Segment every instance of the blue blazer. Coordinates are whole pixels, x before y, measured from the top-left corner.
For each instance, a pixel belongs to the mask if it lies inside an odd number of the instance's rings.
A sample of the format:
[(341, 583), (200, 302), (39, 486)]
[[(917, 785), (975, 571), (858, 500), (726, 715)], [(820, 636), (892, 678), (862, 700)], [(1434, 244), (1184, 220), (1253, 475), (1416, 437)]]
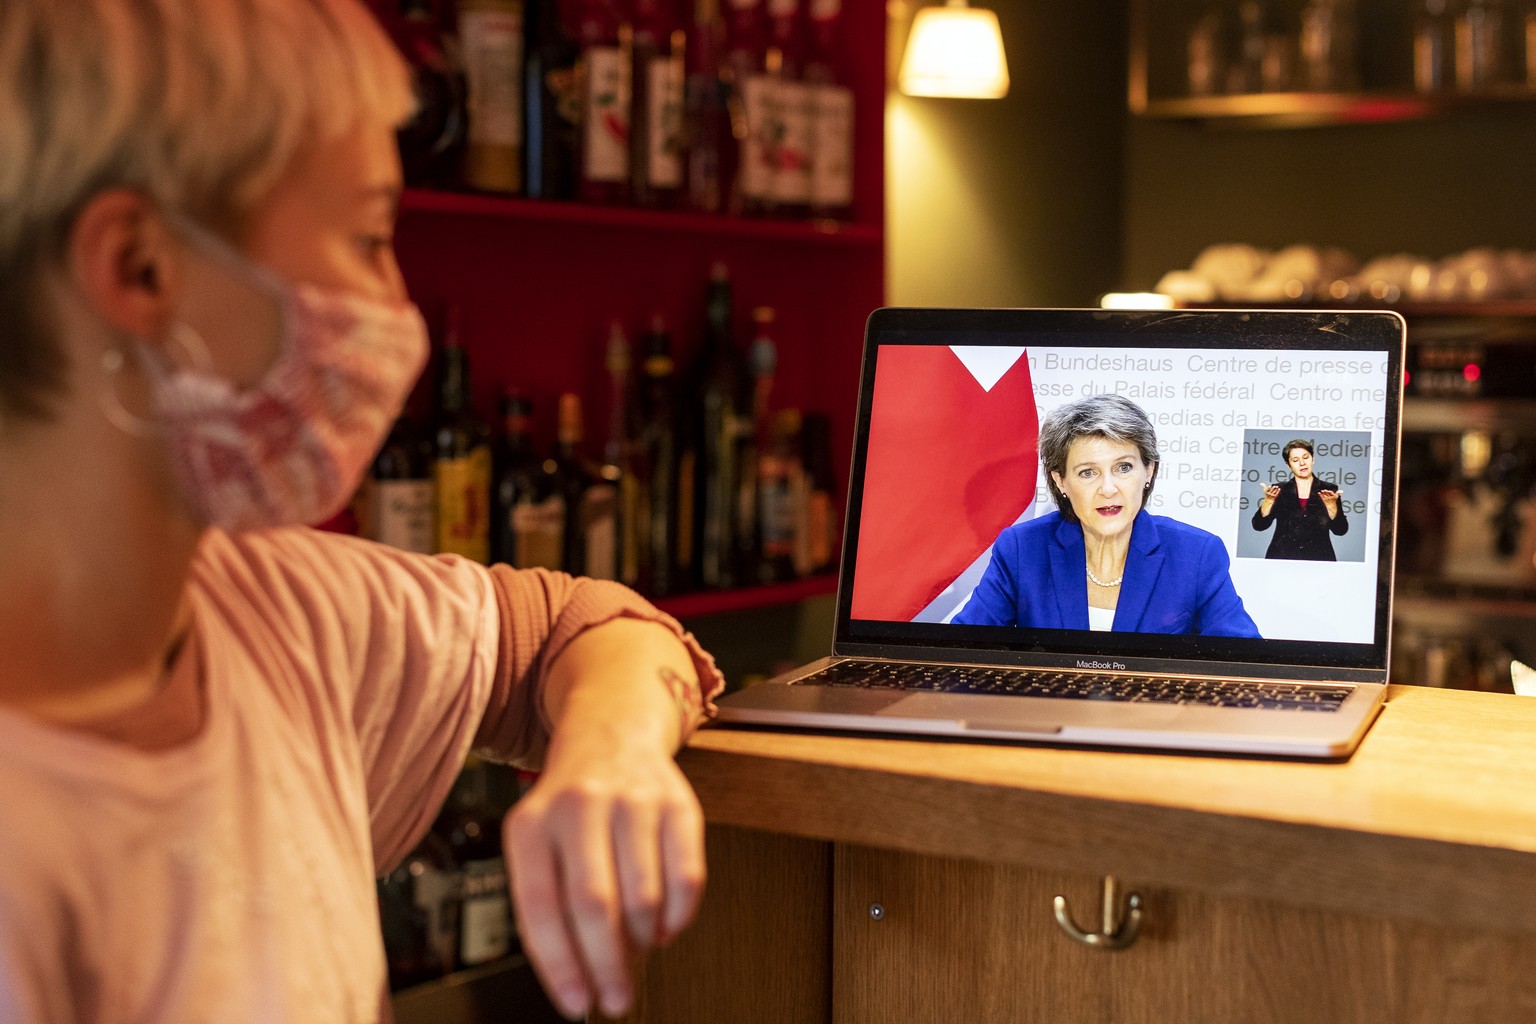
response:
[[(1143, 508), (1134, 519), (1124, 577), (1113, 621), (1114, 631), (1253, 637), (1261, 636), (1229, 578), (1230, 561), (1223, 543), (1211, 533), (1166, 517), (1151, 515)], [(951, 620), (956, 623), (1087, 630), (1089, 626), (1085, 550), (1082, 528), (1054, 511), (1039, 518), (1004, 529), (993, 545), (991, 561), (966, 606)]]

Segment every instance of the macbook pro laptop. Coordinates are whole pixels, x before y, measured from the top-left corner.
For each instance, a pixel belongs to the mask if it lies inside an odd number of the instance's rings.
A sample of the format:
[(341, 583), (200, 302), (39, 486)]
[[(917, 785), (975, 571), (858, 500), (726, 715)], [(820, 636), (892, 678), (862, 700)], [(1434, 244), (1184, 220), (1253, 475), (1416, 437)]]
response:
[(1339, 759), (1353, 752), (1381, 707), (1388, 673), (1404, 324), (1396, 313), (1347, 311), (893, 310), (876, 310), (867, 324), (831, 656), (720, 700), (721, 722), (1085, 745)]

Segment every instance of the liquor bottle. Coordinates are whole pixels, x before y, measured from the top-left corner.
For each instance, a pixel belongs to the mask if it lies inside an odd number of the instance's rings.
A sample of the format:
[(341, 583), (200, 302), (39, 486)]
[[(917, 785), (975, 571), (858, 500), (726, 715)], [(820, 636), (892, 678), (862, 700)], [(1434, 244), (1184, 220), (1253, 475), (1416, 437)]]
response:
[(643, 358), (640, 400), (641, 425), (637, 438), (637, 473), (641, 482), (641, 504), (640, 559), (643, 590), (657, 596), (665, 596), (678, 589), (677, 552), (679, 493), (679, 455), (675, 371), (670, 335), (663, 320), (658, 314), (642, 341)]
[[(761, 0), (726, 0), (725, 17), (725, 54), (722, 67), (729, 113), (730, 138), (722, 156), (722, 175), (728, 212), (740, 215), (750, 204), (743, 190), (742, 169), (754, 142), (749, 116), (747, 83), (763, 72), (765, 42)], [(760, 105), (766, 98), (754, 92), (753, 101)], [(757, 198), (761, 199), (762, 189), (757, 187)], [(753, 185), (762, 178), (752, 178)]]
[(737, 456), (736, 463), (739, 468), (736, 543), (736, 563), (742, 581), (761, 577), (765, 525), (762, 519), (764, 507), (760, 493), (761, 482), (761, 458), (769, 453), (773, 442), (773, 426), (769, 411), (774, 377), (777, 367), (777, 347), (771, 335), (776, 311), (766, 305), (753, 309), (754, 337), (748, 350), (751, 391), (744, 413), (738, 424)]
[(439, 401), (434, 432), (435, 459), (433, 468), (437, 551), (459, 554), (483, 563), (489, 560), (489, 500), (492, 463), (487, 429), (472, 409), (469, 360), (459, 336), (457, 309), (449, 307), (439, 373)]
[(634, 32), (630, 182), (632, 200), (640, 206), (669, 207), (677, 203), (683, 182), (683, 117), (686, 33), (672, 25), (671, 0), (637, 0)]
[(488, 765), (471, 756), (454, 785), (438, 825), (452, 849), (461, 874), (461, 894), (459, 916), (458, 966), (465, 969), (480, 966), (509, 955), (515, 947), (515, 931), (512, 920), (506, 865), (500, 843), (500, 821), (505, 809), (492, 799)]
[(459, 7), (460, 42), (466, 72), (469, 122), (464, 167), (464, 183), (474, 188), (512, 194), (522, 191), (523, 101), (522, 97), (524, 44), (523, 0), (461, 0)]
[[(608, 432), (598, 473), (599, 480), (587, 490), (589, 574), (635, 586), (639, 579), (639, 499), (632, 452), (638, 429), (638, 401), (629, 339), (619, 321), (611, 325), (606, 354), (609, 405)], [(603, 553), (601, 558), (594, 559), (594, 551)]]
[(559, 567), (563, 522), (563, 506), (549, 507), (541, 461), (534, 452), (530, 435), (532, 403), (524, 394), (508, 393), (500, 400), (504, 431), (493, 449), (493, 478), (491, 547), (493, 560), (521, 567)]
[(806, 489), (804, 472), (797, 446), (801, 429), (801, 413), (795, 409), (785, 409), (772, 418), (771, 436), (758, 463), (760, 510), (761, 550), (758, 566), (758, 579), (764, 582), (790, 579), (798, 574), (795, 559), (797, 535), (805, 521)]
[(601, 203), (622, 203), (628, 198), (631, 103), (632, 26), (621, 21), (609, 0), (583, 0), (579, 32), (581, 51), (579, 76), (582, 82), (583, 100), (579, 196), (583, 201)]
[(434, 529), (434, 488), (431, 466), (432, 445), (416, 429), (408, 416), (402, 414), (397, 420), (383, 446), (373, 461), (365, 491), (364, 536), (406, 551), (431, 554), (437, 550)]
[(386, 952), (390, 990), (395, 991), (438, 978), (454, 970), (458, 961), (462, 878), (450, 845), (442, 836), (431, 830), (397, 868), (377, 882), (382, 934)]
[(832, 565), (837, 527), (830, 436), (830, 422), (825, 415), (812, 413), (804, 415), (801, 430), (801, 455), (804, 463), (807, 495), (802, 511), (805, 518), (797, 533), (795, 562), (797, 575), (803, 576), (828, 569)]
[(779, 54), (776, 95), (774, 105), (777, 118), (770, 188), (770, 204), (774, 213), (780, 216), (803, 216), (808, 212), (811, 198), (811, 154), (814, 142), (814, 91), (804, 77), (803, 13), (800, 0), (767, 0), (770, 28), (770, 52)]
[[(779, 145), (784, 129), (782, 111), (783, 49), (762, 40), (760, 32), (743, 27), (732, 51), (732, 71), (737, 88), (734, 96), (738, 149), (733, 212), (752, 215), (772, 212)], [(737, 12), (736, 24), (748, 25), (749, 8), (744, 8)]]
[(810, 210), (819, 217), (844, 218), (850, 216), (853, 197), (853, 176), (855, 103), (852, 90), (839, 79), (837, 58), (843, 51), (839, 44), (842, 0), (810, 0), (811, 47), (805, 77), (812, 93), (811, 103), (813, 122), (810, 168)]
[(697, 386), (690, 390), (699, 396), (698, 445), (696, 476), (696, 547), (699, 579), (705, 587), (724, 588), (735, 584), (738, 487), (738, 441), (741, 428), (746, 372), (741, 354), (733, 339), (732, 283), (726, 265), (718, 263), (713, 267), (707, 293), (707, 328), (696, 371)]
[(717, 213), (725, 209), (727, 196), (723, 160), (731, 141), (730, 124), (720, 61), (722, 42), (718, 0), (695, 0), (693, 41), (688, 51), (685, 90), (686, 184), (686, 205), (695, 211)]
[(527, 49), (525, 63), (525, 191), (528, 197), (566, 201), (575, 197), (578, 173), (579, 135), (584, 99), (577, 71), (580, 47), (563, 13), (567, 6), (559, 0), (527, 0)]
[[(559, 396), (557, 419), (557, 445), (553, 455), (542, 467), (546, 477), (546, 494), (558, 497), (563, 514), (561, 564), (562, 570), (575, 574), (591, 574), (587, 547), (587, 529), (591, 516), (596, 512), (586, 493), (593, 486), (595, 474), (579, 453), (583, 435), (581, 398), (572, 392)], [(596, 554), (602, 559), (603, 551)]]
[(397, 135), (406, 185), (434, 187), (456, 185), (462, 163), (467, 121), (462, 71), (449, 56), (441, 28), (427, 0), (403, 0), (399, 18), (393, 22), (395, 43), (409, 63), (417, 105), (410, 120), (399, 129)]

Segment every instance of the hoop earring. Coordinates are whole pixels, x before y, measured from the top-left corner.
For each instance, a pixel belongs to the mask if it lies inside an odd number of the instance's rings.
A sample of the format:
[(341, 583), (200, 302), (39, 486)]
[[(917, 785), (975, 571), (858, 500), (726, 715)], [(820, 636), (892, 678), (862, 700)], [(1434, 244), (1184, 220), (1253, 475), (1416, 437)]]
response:
[(122, 349), (107, 349), (101, 356), (102, 383), (97, 392), (98, 405), (109, 422), (123, 432), (135, 437), (145, 437), (156, 433), (155, 423), (130, 413), (123, 404), (117, 392), (118, 375), (124, 368), (126, 360)]

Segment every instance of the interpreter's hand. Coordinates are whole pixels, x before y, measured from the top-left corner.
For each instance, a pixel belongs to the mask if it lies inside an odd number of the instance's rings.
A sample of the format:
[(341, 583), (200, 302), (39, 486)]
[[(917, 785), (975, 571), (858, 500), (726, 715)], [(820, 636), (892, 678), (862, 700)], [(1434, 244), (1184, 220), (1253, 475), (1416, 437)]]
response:
[(1337, 515), (1339, 503), (1339, 495), (1337, 491), (1333, 490), (1319, 490), (1318, 495), (1325, 507), (1327, 513), (1330, 519)]
[(595, 1008), (612, 1017), (624, 1013), (633, 1001), (628, 951), (669, 942), (690, 922), (698, 906), (705, 879), (703, 816), (696, 797), (666, 747), (652, 735), (627, 728), (623, 721), (589, 721), (555, 731), (541, 777), (504, 820), (503, 835), (521, 941), (547, 992), (565, 1015), (576, 1020)]
[(1263, 488), (1266, 501), (1271, 503), (1277, 499), (1280, 493), (1281, 489), (1278, 485), (1265, 485)]

